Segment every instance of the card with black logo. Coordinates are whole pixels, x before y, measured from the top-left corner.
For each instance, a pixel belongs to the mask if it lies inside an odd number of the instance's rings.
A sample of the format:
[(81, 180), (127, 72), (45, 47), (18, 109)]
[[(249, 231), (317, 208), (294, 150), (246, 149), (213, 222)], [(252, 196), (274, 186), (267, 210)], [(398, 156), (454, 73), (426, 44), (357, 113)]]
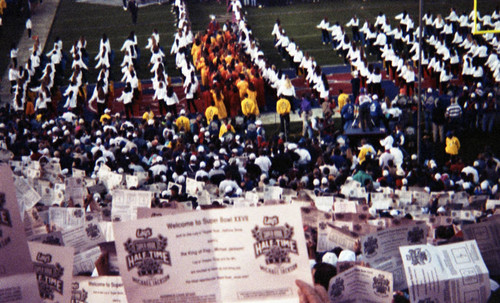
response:
[(312, 284), (308, 257), (299, 207), (291, 205), (277, 205), (254, 208), (232, 208), (180, 213), (126, 222), (118, 222), (113, 225), (120, 272), (129, 302), (148, 302), (166, 300), (188, 302), (234, 302), (242, 300), (264, 302), (270, 300), (284, 302), (298, 302), (296, 279), (301, 279)]

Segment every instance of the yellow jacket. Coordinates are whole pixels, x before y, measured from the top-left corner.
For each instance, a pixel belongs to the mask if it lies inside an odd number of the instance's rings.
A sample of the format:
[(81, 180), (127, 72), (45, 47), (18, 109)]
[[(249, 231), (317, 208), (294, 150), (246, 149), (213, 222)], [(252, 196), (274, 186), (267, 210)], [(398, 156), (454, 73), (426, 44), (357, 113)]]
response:
[(211, 106), (206, 109), (205, 114), (207, 121), (207, 123), (209, 123), (213, 120), (213, 116), (216, 115), (218, 115), (218, 111), (217, 107), (213, 106)]
[(241, 108), (243, 115), (247, 116), (252, 115), (256, 115), (256, 116), (260, 114), (258, 106), (256, 102), (256, 101), (253, 100), (249, 98), (245, 98), (241, 103)]
[(111, 116), (108, 114), (103, 114), (100, 118), (100, 123), (103, 123), (104, 121), (104, 119), (111, 120)]
[(287, 99), (283, 98), (282, 98), (278, 100), (276, 104), (276, 112), (281, 115), (289, 114), (291, 110), (291, 106), (289, 101)]
[(222, 138), (226, 132), (227, 133), (229, 131), (233, 133), (235, 133), (235, 130), (233, 126), (231, 124), (229, 129), (228, 129), (226, 124), (222, 123), (220, 129), (219, 134), (219, 138)]
[(257, 100), (257, 91), (253, 91), (248, 89), (246, 91), (248, 95), (248, 99), (249, 98), (255, 101)]
[(239, 91), (240, 98), (243, 98), (245, 93), (247, 92), (248, 84), (249, 83), (245, 80), (241, 81), (239, 81), (236, 85)]
[(223, 119), (227, 117), (227, 111), (224, 102), (224, 97), (221, 93), (220, 98), (221, 99), (217, 98), (216, 93), (212, 90), (211, 89), (213, 99), (216, 107), (217, 107), (218, 111), (218, 115), (219, 119)]
[(446, 141), (446, 145), (445, 150), (447, 154), (453, 155), (457, 155), (459, 151), (460, 147), (460, 143), (458, 138), (454, 136), (455, 137), (449, 138), (447, 136)]
[(175, 123), (179, 131), (183, 131), (182, 130), (186, 132), (190, 130), (190, 123), (189, 119), (185, 116), (179, 116), (176, 121)]
[(154, 115), (153, 111), (149, 111), (151, 112), (145, 112), (142, 117), (144, 121), (145, 120), (147, 121), (153, 119), (154, 119)]

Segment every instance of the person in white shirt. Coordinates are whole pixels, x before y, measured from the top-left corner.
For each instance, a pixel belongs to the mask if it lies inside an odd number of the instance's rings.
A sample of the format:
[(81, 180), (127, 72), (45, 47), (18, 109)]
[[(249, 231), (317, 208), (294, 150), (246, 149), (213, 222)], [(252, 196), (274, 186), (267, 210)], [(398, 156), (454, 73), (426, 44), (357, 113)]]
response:
[(321, 29), (322, 35), (322, 44), (325, 45), (328, 43), (330, 43), (331, 39), (329, 34), (328, 29), (330, 26), (328, 19), (328, 18), (325, 17), (316, 27), (316, 28)]
[(43, 82), (42, 82), (41, 86), (32, 90), (32, 91), (37, 92), (37, 98), (35, 102), (35, 111), (40, 114), (41, 114), (44, 118), (47, 113), (48, 108), (48, 104), (51, 103), (51, 95), (49, 90)]
[(11, 85), (10, 93), (12, 94), (15, 90), (15, 87), (19, 78), (19, 72), (18, 70), (13, 63), (12, 63), (9, 68), (8, 77), (9, 80)]
[(78, 92), (79, 88), (77, 85), (76, 81), (72, 81), (68, 87), (63, 95), (63, 96), (67, 97), (65, 103), (63, 107), (68, 109), (68, 111), (72, 111), (76, 109), (78, 104), (77, 105)]
[(94, 100), (97, 104), (97, 109), (98, 117), (100, 117), (103, 115), (106, 108), (106, 94), (104, 88), (104, 83), (103, 81), (99, 81), (96, 85), (93, 94), (89, 100), (88, 99), (89, 106)]
[(376, 21), (374, 25), (375, 27), (380, 28), (386, 23), (386, 18), (385, 14), (382, 13), (384, 12), (379, 12), (378, 16), (376, 17)]
[(32, 32), (32, 22), (30, 17), (28, 17), (26, 21), (25, 26), (27, 30), (28, 34), (28, 38), (31, 38)]
[(127, 81), (125, 88), (120, 96), (121, 97), (116, 98), (116, 101), (121, 102), (124, 104), (126, 117), (129, 119), (133, 116), (133, 98), (134, 98), (131, 84)]
[(349, 27), (350, 26), (352, 30), (352, 33), (353, 41), (360, 42), (361, 40), (361, 38), (359, 30), (359, 19), (355, 14), (346, 25), (347, 26)]
[(422, 22), (423, 20), (425, 26), (424, 29), (424, 34), (425, 36), (429, 36), (434, 33), (433, 22), (433, 16), (430, 10), (425, 13), (422, 19)]
[(274, 43), (276, 44), (279, 35), (281, 30), (281, 23), (279, 18), (277, 18), (275, 23), (273, 27), (272, 33), (271, 33), (274, 38)]
[(160, 79), (157, 85), (159, 86), (155, 89), (154, 97), (153, 95), (153, 100), (157, 100), (159, 107), (159, 112), (161, 116), (162, 116), (166, 115), (167, 109), (165, 101), (167, 93), (166, 82), (162, 79)]
[(176, 93), (174, 91), (172, 86), (168, 86), (167, 89), (167, 93), (165, 97), (166, 107), (167, 112), (171, 113), (173, 115), (171, 116), (176, 116), (176, 109), (177, 105), (179, 102), (179, 100)]
[(18, 63), (17, 57), (18, 55), (18, 48), (17, 48), (15, 43), (13, 43), (11, 44), (10, 53), (10, 57), (15, 68), (16, 67), (17, 69)]

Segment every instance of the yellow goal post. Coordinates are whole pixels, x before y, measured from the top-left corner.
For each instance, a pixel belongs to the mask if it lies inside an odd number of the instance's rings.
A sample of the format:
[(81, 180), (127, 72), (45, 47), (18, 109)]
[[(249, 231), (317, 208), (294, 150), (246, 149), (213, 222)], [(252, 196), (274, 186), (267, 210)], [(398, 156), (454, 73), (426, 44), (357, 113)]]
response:
[(500, 33), (500, 30), (495, 29), (491, 30), (477, 30), (477, 1), (479, 0), (474, 0), (473, 20), (474, 23), (472, 33), (474, 35), (483, 34), (487, 34), (491, 33), (495, 34), (496, 33)]

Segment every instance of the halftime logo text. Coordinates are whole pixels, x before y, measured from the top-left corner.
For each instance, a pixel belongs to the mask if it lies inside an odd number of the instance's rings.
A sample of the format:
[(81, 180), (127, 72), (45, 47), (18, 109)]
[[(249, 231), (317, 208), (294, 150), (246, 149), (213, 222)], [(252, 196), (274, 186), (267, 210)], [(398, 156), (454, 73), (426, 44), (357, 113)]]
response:
[(276, 216), (271, 217), (265, 216), (263, 220), (264, 227), (257, 226), (252, 230), (252, 234), (256, 241), (254, 244), (254, 251), (256, 259), (263, 255), (265, 256), (265, 266), (261, 265), (260, 269), (268, 273), (279, 275), (288, 273), (298, 268), (296, 263), (290, 266), (282, 266), (291, 263), (290, 254), (298, 255), (297, 242), (293, 240), (294, 232), (293, 227), (292, 227), (286, 223), (282, 226), (278, 226), (279, 222), (279, 218)]
[(87, 302), (88, 292), (84, 289), (79, 289), (79, 283), (77, 282), (73, 282), (72, 287), (72, 292), (71, 303), (85, 303)]
[(52, 254), (44, 254), (39, 252), (36, 257), (36, 262), (34, 262), (34, 267), (39, 288), (40, 298), (45, 299), (54, 300), (54, 294), (58, 293), (63, 296), (64, 288), (64, 283), (62, 279), (61, 279), (64, 273), (64, 269), (59, 263), (51, 264), (52, 258)]
[(157, 238), (151, 238), (152, 234), (152, 228), (147, 228), (145, 229), (136, 229), (136, 237), (140, 240), (133, 240), (129, 238), (124, 244), (126, 250), (129, 254), (126, 257), (126, 262), (128, 271), (137, 268), (138, 277), (132, 277), (133, 281), (141, 285), (152, 286), (163, 284), (169, 279), (169, 275), (163, 275), (164, 273), (163, 269), (164, 265), (171, 265), (170, 253), (166, 250), (168, 239), (159, 234)]

